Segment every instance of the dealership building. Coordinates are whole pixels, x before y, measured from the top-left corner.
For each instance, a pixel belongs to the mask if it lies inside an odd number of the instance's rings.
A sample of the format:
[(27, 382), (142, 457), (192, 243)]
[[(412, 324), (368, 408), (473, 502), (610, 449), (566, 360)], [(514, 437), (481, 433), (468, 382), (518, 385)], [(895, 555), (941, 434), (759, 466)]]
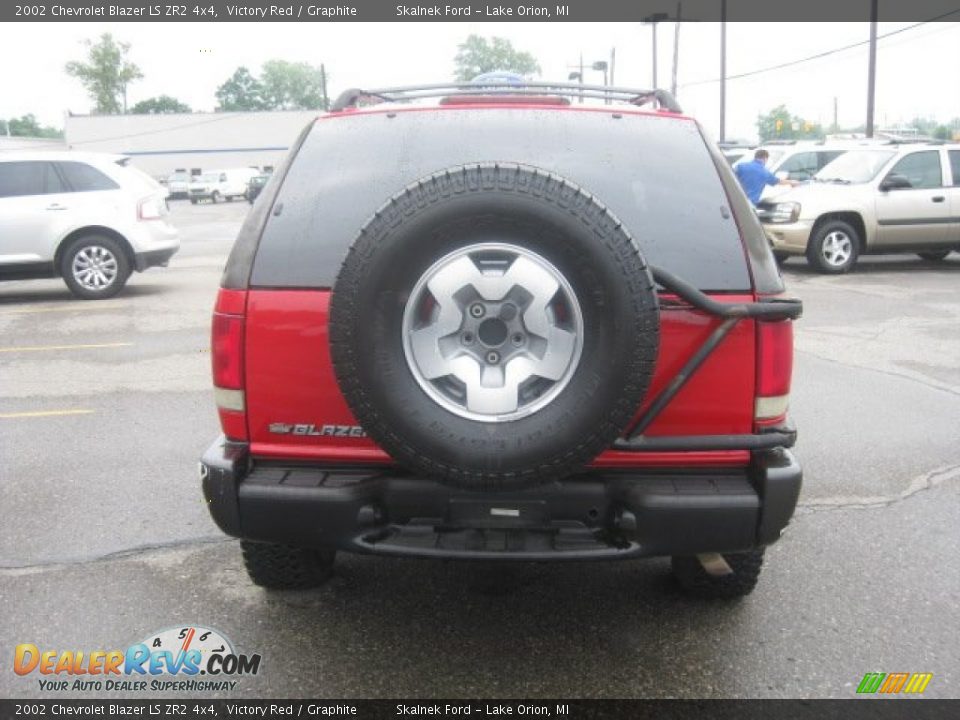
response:
[(304, 127), (320, 113), (315, 110), (304, 111), (232, 112), (172, 114), (68, 115), (65, 119), (65, 145), (69, 149), (110, 153), (129, 156), (133, 164), (158, 179), (164, 178), (176, 170), (185, 170), (194, 174), (206, 171), (242, 167), (271, 168), (278, 164)]

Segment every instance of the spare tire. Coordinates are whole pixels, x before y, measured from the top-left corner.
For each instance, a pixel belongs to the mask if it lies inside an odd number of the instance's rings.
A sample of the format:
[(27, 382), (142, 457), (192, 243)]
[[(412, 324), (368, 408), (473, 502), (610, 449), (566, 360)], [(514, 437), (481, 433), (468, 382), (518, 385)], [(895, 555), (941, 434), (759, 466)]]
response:
[(411, 185), (385, 203), (365, 225), (353, 244), (335, 282), (330, 309), (330, 346), (337, 381), (354, 415), (370, 437), (402, 465), (467, 489), (506, 490), (563, 477), (579, 470), (613, 442), (635, 414), (649, 386), (658, 352), (659, 324), (657, 293), (647, 265), (631, 235), (599, 201), (576, 185), (540, 169), (516, 165), (467, 165), (438, 173)]

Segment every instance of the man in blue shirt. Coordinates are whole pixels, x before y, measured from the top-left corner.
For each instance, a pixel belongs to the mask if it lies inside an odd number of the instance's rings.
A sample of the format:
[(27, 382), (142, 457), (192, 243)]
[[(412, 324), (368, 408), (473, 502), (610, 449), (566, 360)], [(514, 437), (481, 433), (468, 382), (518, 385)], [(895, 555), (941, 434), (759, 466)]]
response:
[(798, 184), (788, 179), (780, 180), (765, 167), (769, 154), (765, 149), (758, 149), (755, 153), (753, 161), (739, 163), (734, 169), (740, 183), (752, 204), (756, 206), (760, 200), (764, 187), (768, 185), (773, 186), (782, 184), (793, 186)]

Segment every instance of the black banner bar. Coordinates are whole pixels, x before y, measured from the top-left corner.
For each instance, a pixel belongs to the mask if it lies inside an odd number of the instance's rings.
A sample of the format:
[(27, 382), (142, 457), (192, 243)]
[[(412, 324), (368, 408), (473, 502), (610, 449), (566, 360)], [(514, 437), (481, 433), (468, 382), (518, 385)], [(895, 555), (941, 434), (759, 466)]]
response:
[[(0, 21), (89, 22), (157, 21), (162, 22), (366, 22), (374, 21), (555, 22), (671, 20), (676, 12), (677, 0), (501, 0), (493, 2), (470, 0), (400, 2), (393, 0), (320, 0), (316, 2), (248, 0), (229, 2), (222, 0), (191, 0), (187, 2), (161, 3), (149, 0), (24, 0), (0, 3)], [(727, 0), (725, 20), (733, 22), (754, 21), (869, 21), (871, 0)], [(953, 0), (879, 0), (879, 21), (960, 21), (960, 2)], [(683, 0), (683, 20), (691, 22), (720, 21), (722, 4), (719, 0)]]
[(161, 700), (0, 700), (0, 718), (104, 718), (131, 717), (164, 720), (191, 718), (214, 718), (231, 720), (257, 718), (268, 720), (350, 718), (365, 720), (448, 718), (515, 720), (519, 718), (550, 718), (554, 720), (576, 720), (590, 718), (628, 718), (632, 720), (705, 720), (712, 718), (747, 720), (754, 718), (766, 720), (857, 720), (864, 718), (883, 720), (937, 720), (957, 716), (960, 706), (958, 700), (900, 700), (883, 698), (856, 700), (597, 700), (302, 700), (211, 700), (174, 698)]

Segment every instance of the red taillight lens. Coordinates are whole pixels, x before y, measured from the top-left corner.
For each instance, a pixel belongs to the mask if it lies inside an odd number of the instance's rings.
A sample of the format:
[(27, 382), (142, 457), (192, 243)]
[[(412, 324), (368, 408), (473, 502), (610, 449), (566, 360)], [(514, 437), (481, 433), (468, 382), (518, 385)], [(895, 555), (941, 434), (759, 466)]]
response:
[(791, 321), (780, 321), (776, 322), (758, 322), (758, 396), (774, 396), (788, 394), (790, 390), (793, 361), (793, 334)]
[(246, 292), (233, 290), (221, 290), (218, 296), (212, 322), (211, 343), (212, 370), (215, 389), (215, 397), (219, 412), (222, 428), (226, 436), (233, 440), (247, 440), (245, 408), (244, 377), (244, 339)]
[(244, 318), (239, 316), (214, 313), (212, 328), (212, 364), (214, 385), (220, 388), (239, 390), (243, 389), (243, 352)]
[(782, 420), (786, 413), (791, 384), (793, 361), (793, 342), (792, 321), (764, 322), (760, 320), (757, 324), (757, 386), (756, 419), (761, 422)]

